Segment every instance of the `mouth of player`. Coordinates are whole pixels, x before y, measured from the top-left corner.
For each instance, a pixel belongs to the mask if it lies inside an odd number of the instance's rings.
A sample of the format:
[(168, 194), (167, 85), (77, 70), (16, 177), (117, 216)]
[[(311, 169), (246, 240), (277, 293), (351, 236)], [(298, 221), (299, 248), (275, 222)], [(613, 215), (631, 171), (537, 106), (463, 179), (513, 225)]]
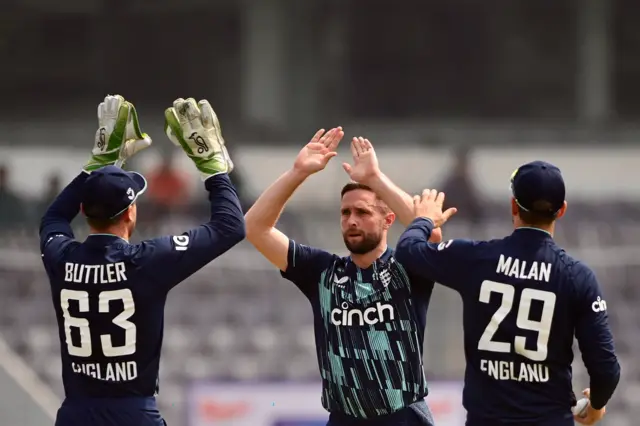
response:
[(363, 237), (364, 234), (362, 232), (358, 231), (350, 231), (346, 233), (346, 237), (349, 238), (354, 238)]

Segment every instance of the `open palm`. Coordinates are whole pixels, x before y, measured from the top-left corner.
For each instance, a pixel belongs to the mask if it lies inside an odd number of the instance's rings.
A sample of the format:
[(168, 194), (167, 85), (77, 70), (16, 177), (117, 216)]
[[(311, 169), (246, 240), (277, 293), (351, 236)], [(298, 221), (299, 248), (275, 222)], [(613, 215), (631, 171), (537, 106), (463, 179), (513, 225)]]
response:
[(296, 159), (294, 164), (294, 168), (300, 171), (308, 174), (312, 174), (324, 169), (328, 163), (330, 159), (337, 155), (336, 148), (343, 137), (344, 133), (341, 127), (337, 127), (330, 130), (325, 133), (325, 129), (320, 129), (306, 146), (301, 150)]
[(366, 183), (366, 181), (380, 173), (378, 161), (375, 151), (369, 140), (361, 137), (353, 138), (351, 145), (351, 150), (353, 158), (353, 166), (344, 162), (343, 167), (352, 180), (361, 183)]

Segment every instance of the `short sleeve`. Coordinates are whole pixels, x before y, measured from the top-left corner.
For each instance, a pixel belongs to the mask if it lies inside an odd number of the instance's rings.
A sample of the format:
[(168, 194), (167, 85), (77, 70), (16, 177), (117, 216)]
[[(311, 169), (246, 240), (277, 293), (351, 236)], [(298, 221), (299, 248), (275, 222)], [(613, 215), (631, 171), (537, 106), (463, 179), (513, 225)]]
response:
[(319, 281), (322, 273), (329, 268), (331, 264), (337, 256), (320, 249), (296, 243), (294, 240), (289, 240), (287, 267), (286, 271), (281, 271), (282, 277), (294, 283), (310, 300), (316, 297), (318, 292)]

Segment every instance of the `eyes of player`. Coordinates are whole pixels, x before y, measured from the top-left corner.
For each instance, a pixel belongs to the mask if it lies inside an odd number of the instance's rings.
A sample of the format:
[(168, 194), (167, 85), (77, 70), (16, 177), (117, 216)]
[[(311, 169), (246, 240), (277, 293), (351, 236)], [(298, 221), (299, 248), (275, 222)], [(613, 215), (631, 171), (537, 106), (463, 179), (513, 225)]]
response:
[(362, 208), (355, 208), (353, 209), (345, 208), (341, 210), (341, 213), (343, 217), (347, 217), (351, 215), (352, 214), (354, 214), (358, 216), (368, 216), (372, 214), (370, 210)]

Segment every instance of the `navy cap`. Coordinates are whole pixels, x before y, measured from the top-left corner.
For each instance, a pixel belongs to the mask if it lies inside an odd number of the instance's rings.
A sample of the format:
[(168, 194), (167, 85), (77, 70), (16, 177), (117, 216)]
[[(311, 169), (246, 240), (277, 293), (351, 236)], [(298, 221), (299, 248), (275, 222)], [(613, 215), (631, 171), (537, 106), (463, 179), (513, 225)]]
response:
[(146, 190), (147, 186), (146, 180), (141, 174), (134, 172), (127, 172), (116, 166), (106, 166), (97, 170), (93, 171), (85, 181), (82, 192), (82, 204), (84, 213), (87, 217), (97, 219), (111, 219), (117, 216), (123, 212), (136, 201), (139, 196)]
[(565, 200), (565, 186), (563, 177), (559, 168), (549, 163), (541, 161), (535, 161), (519, 167), (512, 175), (511, 180), (511, 188), (513, 196), (520, 207), (526, 211), (529, 211), (552, 217), (556, 215), (563, 205)]

